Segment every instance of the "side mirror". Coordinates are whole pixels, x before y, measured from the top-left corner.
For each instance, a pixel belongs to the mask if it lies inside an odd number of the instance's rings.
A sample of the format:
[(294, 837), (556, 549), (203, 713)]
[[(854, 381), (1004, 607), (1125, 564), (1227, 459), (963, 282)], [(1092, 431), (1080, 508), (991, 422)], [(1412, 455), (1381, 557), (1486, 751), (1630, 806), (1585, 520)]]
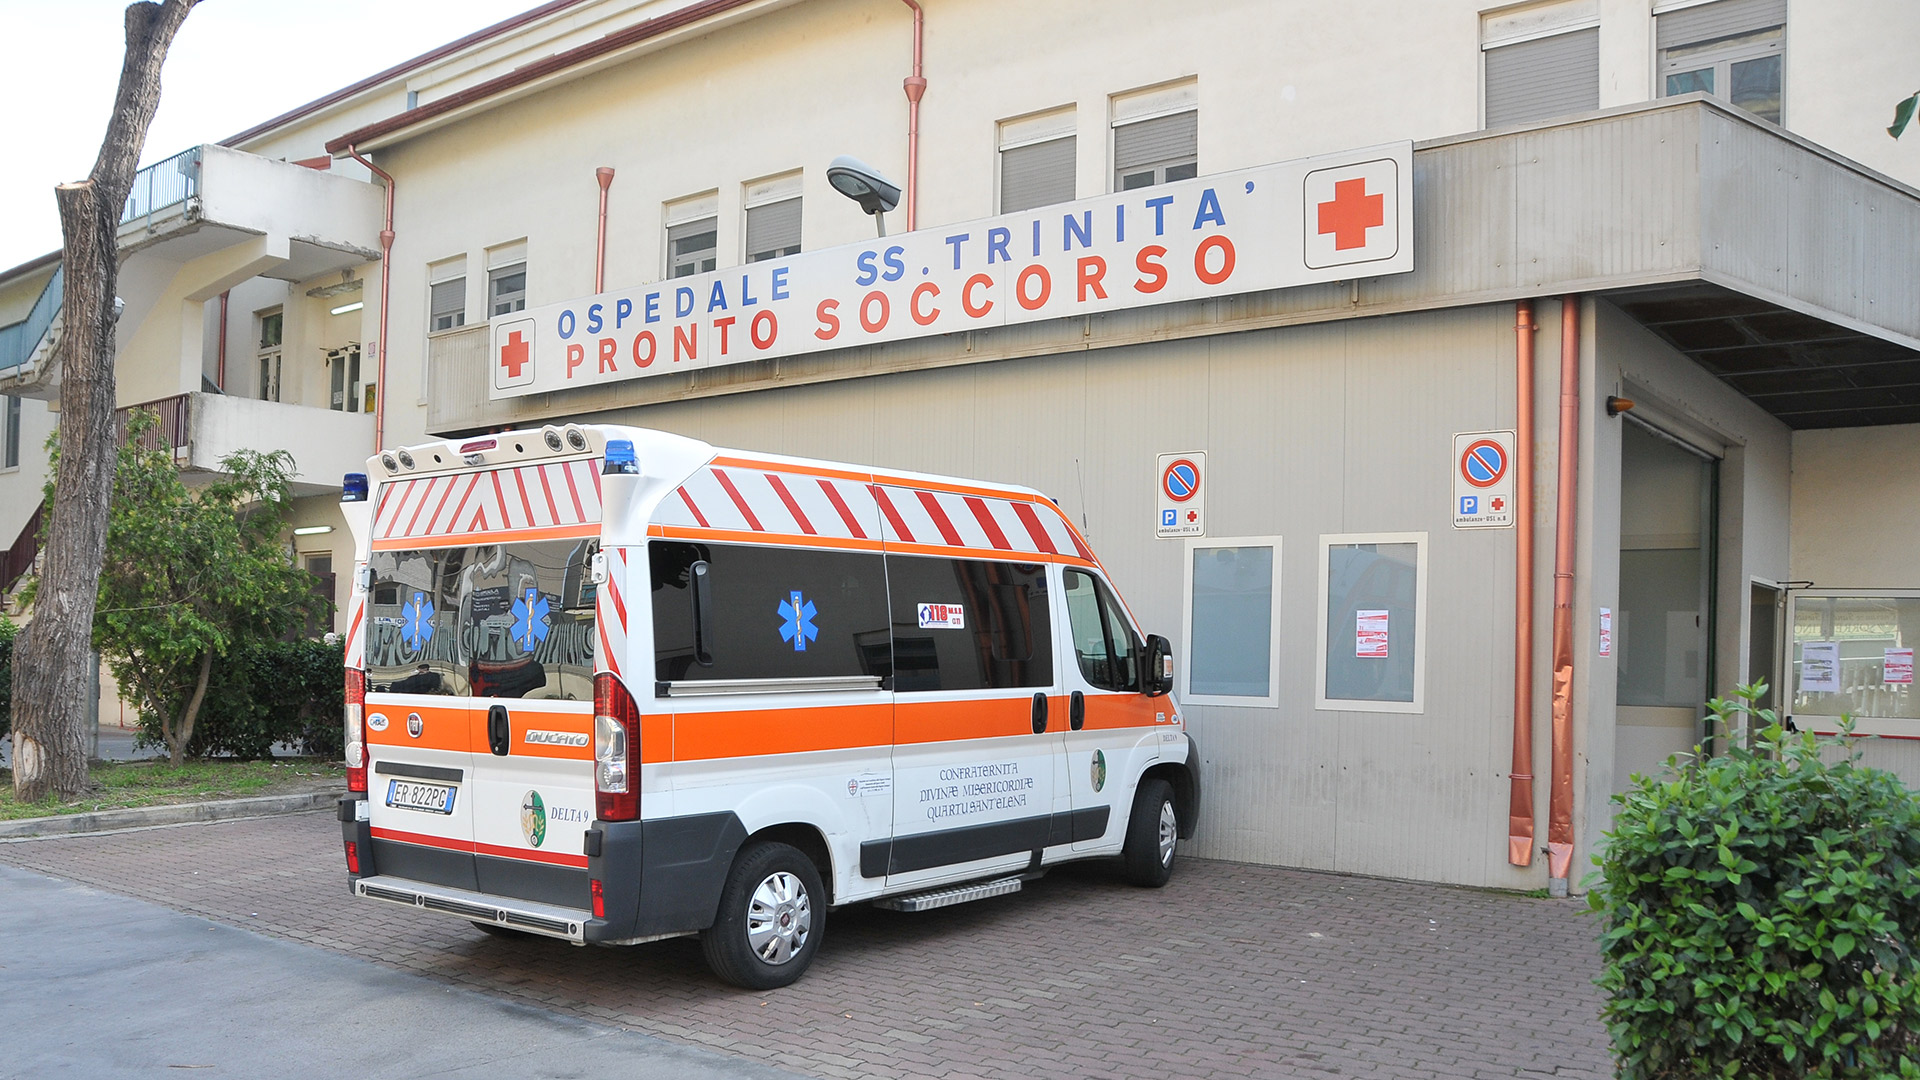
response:
[(1145, 663), (1143, 675), (1143, 688), (1149, 696), (1161, 696), (1169, 693), (1173, 686), (1173, 660), (1170, 642), (1161, 635), (1148, 635), (1145, 646)]

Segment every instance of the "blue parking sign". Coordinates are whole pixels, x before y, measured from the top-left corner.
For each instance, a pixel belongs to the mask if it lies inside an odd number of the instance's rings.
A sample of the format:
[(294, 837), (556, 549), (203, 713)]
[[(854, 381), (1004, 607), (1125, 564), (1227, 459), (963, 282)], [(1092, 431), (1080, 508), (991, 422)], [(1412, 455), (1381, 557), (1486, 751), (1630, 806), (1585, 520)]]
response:
[(1474, 495), (1459, 496), (1460, 515), (1470, 515), (1478, 513), (1478, 496)]
[(1176, 526), (1177, 522), (1177, 511), (1173, 508), (1166, 508), (1161, 510), (1161, 526), (1164, 528), (1171, 528)]

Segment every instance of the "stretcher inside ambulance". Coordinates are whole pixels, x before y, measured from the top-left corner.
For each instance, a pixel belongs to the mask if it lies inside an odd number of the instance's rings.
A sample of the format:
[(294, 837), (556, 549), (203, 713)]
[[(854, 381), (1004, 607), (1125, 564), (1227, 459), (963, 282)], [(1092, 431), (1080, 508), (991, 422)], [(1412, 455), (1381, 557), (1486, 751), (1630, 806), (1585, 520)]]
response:
[(644, 428), (568, 425), (385, 451), (348, 480), (343, 500), (358, 552), (348, 615), (347, 795), (340, 808), (352, 895), (464, 917), (486, 931), (616, 945), (698, 933), (713, 971), (736, 985), (771, 988), (797, 979), (819, 947), (830, 908), (861, 901), (913, 911), (1013, 892), (1052, 865), (1072, 859), (1115, 859), (1131, 882), (1164, 885), (1199, 810), (1194, 753), (1171, 688), (1167, 641), (1140, 633), (1084, 539), (1048, 498), (1025, 488), (732, 451)]

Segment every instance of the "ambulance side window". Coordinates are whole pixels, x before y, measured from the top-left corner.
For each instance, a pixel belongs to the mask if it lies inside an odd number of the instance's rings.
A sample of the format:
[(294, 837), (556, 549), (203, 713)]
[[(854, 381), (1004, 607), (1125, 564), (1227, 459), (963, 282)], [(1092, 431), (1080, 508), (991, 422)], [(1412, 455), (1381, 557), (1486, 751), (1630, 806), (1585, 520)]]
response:
[(1095, 688), (1123, 691), (1140, 690), (1139, 666), (1140, 648), (1120, 606), (1107, 587), (1092, 575), (1078, 570), (1068, 569), (1064, 573), (1067, 610), (1078, 663), (1083, 677)]
[[(782, 547), (655, 541), (649, 544), (657, 680), (667, 681), (885, 676), (892, 671), (884, 564), (879, 554)], [(707, 604), (696, 624), (694, 570), (697, 564), (705, 564)]]
[(1044, 565), (889, 555), (886, 562), (892, 609), (894, 688), (901, 692), (1052, 686), (1053, 681), (1052, 636)]

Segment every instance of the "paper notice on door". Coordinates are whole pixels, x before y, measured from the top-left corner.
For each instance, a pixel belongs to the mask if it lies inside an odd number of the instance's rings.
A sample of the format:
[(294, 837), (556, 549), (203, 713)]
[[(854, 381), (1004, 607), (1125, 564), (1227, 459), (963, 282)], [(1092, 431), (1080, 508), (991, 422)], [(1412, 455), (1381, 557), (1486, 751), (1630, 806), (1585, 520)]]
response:
[(1613, 650), (1613, 613), (1610, 608), (1602, 607), (1599, 611), (1598, 654), (1602, 657), (1611, 657)]
[(1801, 692), (1837, 692), (1841, 691), (1839, 645), (1838, 641), (1809, 641), (1801, 644), (1800, 687)]
[(1356, 610), (1356, 658), (1389, 658), (1389, 610)]
[(1884, 650), (1883, 681), (1888, 684), (1912, 684), (1914, 680), (1913, 675), (1914, 650), (1910, 648), (1900, 649), (1889, 649)]

